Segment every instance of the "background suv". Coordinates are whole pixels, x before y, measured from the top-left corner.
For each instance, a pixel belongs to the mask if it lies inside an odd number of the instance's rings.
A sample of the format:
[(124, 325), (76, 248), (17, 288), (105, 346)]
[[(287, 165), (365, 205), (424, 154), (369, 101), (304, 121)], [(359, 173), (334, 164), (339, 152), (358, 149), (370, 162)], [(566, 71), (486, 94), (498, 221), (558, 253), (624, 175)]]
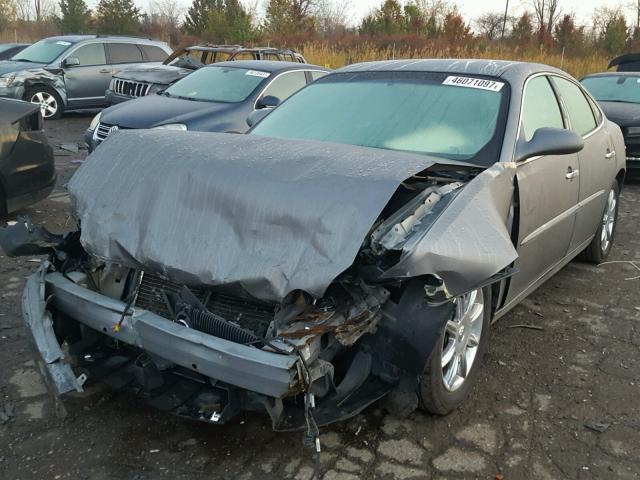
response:
[(123, 69), (151, 62), (163, 62), (171, 52), (170, 46), (162, 42), (137, 38), (110, 36), (79, 35), (75, 36), (57, 36), (44, 39), (28, 47), (8, 60), (0, 63), (0, 96), (26, 100), (39, 105), (44, 119), (58, 119), (65, 110), (84, 108), (101, 107), (106, 105), (105, 94), (113, 74)]
[(294, 50), (269, 47), (262, 47), (246, 48), (239, 45), (198, 45), (178, 49), (164, 61), (162, 65), (152, 66), (143, 66), (126, 70), (115, 75), (106, 94), (110, 104), (117, 104), (130, 99), (141, 97), (166, 89), (170, 85), (205, 65), (224, 61), (245, 60), (259, 60), (284, 61), (298, 63), (306, 63), (305, 58)]

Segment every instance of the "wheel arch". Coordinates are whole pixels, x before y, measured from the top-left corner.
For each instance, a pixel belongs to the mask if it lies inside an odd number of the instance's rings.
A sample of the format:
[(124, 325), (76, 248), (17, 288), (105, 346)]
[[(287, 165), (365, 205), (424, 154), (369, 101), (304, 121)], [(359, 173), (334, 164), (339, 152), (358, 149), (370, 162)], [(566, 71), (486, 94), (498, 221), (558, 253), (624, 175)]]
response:
[(66, 108), (68, 102), (66, 92), (62, 87), (56, 85), (52, 82), (48, 82), (43, 79), (40, 79), (36, 81), (26, 81), (25, 83), (24, 100), (29, 101), (27, 97), (28, 92), (34, 88), (43, 87), (49, 88), (55, 91), (60, 97), (62, 101), (64, 107)]

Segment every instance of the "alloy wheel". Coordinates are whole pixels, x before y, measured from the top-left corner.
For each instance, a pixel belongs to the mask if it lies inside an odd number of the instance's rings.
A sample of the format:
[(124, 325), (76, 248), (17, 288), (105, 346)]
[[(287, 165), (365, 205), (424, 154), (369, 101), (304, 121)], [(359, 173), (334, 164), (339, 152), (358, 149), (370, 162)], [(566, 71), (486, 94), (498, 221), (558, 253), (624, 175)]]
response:
[(446, 323), (441, 356), (442, 376), (445, 389), (449, 391), (456, 391), (463, 385), (469, 374), (477, 355), (483, 328), (484, 314), (484, 298), (482, 288), (461, 296), (455, 300), (455, 313), (453, 318)]
[(55, 97), (49, 93), (43, 91), (39, 91), (32, 95), (30, 101), (31, 103), (39, 105), (41, 110), (42, 116), (44, 118), (51, 118), (57, 113), (58, 109), (58, 103)]
[(615, 223), (617, 202), (616, 193), (612, 188), (609, 193), (605, 210), (602, 221), (601, 236), (600, 241), (602, 253), (606, 253), (608, 250), (612, 241)]

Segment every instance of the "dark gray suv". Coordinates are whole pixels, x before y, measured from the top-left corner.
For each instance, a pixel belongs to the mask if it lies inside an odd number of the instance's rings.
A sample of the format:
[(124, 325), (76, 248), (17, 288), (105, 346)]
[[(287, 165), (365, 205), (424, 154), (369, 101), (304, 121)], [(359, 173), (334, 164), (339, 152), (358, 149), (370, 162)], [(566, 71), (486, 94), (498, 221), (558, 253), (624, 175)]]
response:
[(106, 105), (105, 93), (111, 80), (112, 75), (126, 69), (155, 62), (162, 63), (171, 52), (171, 48), (164, 42), (128, 37), (83, 35), (48, 37), (28, 47), (8, 60), (0, 62), (0, 97), (23, 99), (40, 105), (42, 114), (45, 119), (59, 118), (65, 110), (84, 108), (101, 107)]

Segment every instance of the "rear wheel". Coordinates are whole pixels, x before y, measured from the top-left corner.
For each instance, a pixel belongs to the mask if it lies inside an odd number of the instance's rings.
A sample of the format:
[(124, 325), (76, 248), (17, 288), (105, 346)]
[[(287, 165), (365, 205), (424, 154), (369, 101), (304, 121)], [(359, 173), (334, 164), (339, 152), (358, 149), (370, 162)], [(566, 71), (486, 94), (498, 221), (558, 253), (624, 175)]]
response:
[(583, 252), (583, 256), (586, 261), (597, 264), (602, 263), (608, 256), (613, 245), (617, 221), (619, 198), (619, 186), (617, 181), (614, 181), (608, 193), (602, 219), (594, 237), (590, 244)]
[(447, 322), (439, 340), (426, 365), (420, 380), (419, 393), (421, 408), (435, 414), (444, 415), (449, 413), (460, 405), (468, 395), (476, 380), (482, 358), (487, 348), (491, 315), (491, 292), (489, 288), (476, 290), (455, 299), (455, 311), (452, 319)]
[(43, 118), (49, 120), (57, 119), (61, 117), (64, 107), (62, 100), (58, 93), (54, 89), (44, 86), (30, 88), (25, 95), (25, 99), (31, 103), (39, 105)]

